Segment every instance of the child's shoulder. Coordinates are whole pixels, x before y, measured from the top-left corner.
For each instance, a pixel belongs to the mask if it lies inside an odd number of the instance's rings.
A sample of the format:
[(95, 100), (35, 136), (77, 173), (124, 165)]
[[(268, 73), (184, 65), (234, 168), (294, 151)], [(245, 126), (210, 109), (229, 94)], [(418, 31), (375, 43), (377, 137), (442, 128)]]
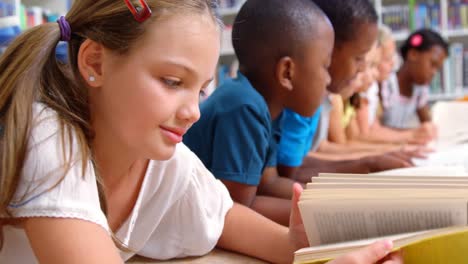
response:
[(48, 138), (53, 135), (59, 131), (60, 124), (59, 119), (57, 112), (49, 107), (42, 103), (37, 102), (32, 104), (32, 116), (31, 135), (34, 141), (42, 141)]
[(246, 111), (263, 116), (269, 116), (269, 112), (267, 103), (262, 95), (250, 84), (245, 77), (238, 77), (238, 78), (226, 81), (216, 89), (214, 93), (200, 106), (203, 114), (217, 113), (220, 115), (228, 115)]
[[(24, 176), (31, 177), (33, 174), (35, 178), (46, 177), (52, 175), (63, 175), (64, 169), (81, 161), (80, 149), (74, 131), (61, 126), (59, 115), (56, 111), (42, 103), (34, 103), (32, 107), (32, 121), (27, 146), (25, 161), (23, 167), (23, 172)], [(70, 137), (67, 136), (69, 132)]]

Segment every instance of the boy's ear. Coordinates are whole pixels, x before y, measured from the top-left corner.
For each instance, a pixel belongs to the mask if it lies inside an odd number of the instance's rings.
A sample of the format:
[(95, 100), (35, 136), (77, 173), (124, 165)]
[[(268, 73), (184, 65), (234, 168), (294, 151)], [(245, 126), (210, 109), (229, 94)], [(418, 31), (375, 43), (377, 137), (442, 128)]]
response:
[(78, 54), (78, 68), (82, 77), (87, 84), (91, 87), (98, 87), (102, 86), (103, 81), (102, 74), (103, 73), (102, 66), (103, 65), (104, 49), (102, 45), (90, 39), (86, 39), (80, 47)]
[(293, 82), (292, 82), (295, 72), (295, 66), (294, 61), (290, 58), (292, 57), (285, 56), (287, 57), (282, 57), (278, 62), (276, 68), (276, 77), (278, 81), (282, 87), (289, 91), (292, 91), (294, 87), (293, 86)]

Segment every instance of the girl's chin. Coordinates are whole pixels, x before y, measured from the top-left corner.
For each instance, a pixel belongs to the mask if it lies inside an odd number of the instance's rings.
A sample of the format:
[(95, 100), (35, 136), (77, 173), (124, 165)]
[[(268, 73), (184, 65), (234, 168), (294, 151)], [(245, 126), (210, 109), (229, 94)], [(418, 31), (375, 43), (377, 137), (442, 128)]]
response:
[(175, 147), (175, 145), (171, 147), (166, 146), (165, 145), (164, 150), (159, 149), (151, 158), (153, 160), (157, 160), (162, 161), (171, 159), (175, 152), (176, 145)]

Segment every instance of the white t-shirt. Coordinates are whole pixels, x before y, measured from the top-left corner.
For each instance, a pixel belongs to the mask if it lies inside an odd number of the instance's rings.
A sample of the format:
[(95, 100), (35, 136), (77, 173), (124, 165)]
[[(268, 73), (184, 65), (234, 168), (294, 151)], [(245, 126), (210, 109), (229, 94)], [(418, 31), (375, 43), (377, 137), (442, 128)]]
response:
[[(167, 161), (150, 161), (137, 201), (131, 214), (116, 233), (117, 237), (136, 253), (120, 253), (124, 261), (136, 254), (155, 259), (166, 259), (202, 255), (207, 253), (214, 248), (222, 232), (226, 213), (232, 207), (233, 203), (225, 186), (210, 173), (196, 156), (184, 144), (178, 144), (173, 157)], [(64, 161), (58, 120), (56, 113), (40, 104), (35, 104), (33, 108), (35, 118), (23, 171), (17, 191), (10, 207), (13, 217), (49, 217), (82, 219), (99, 225), (109, 231), (107, 221), (100, 207), (96, 180), (92, 164), (88, 161), (88, 168), (83, 178), (81, 161), (75, 162), (62, 181), (59, 181), (63, 174), (61, 167)], [(6, 225), (3, 230), (5, 238), (3, 248), (0, 252), (0, 263), (37, 263), (23, 228)], [(78, 152), (76, 142), (65, 141), (65, 146), (72, 146), (73, 154)]]
[(428, 104), (429, 94), (429, 87), (422, 85), (413, 85), (412, 97), (407, 97), (400, 94), (397, 73), (393, 73), (388, 80), (383, 82), (381, 91), (383, 111), (382, 120), (382, 124), (386, 126), (400, 129), (404, 129), (414, 127), (413, 120), (417, 119), (417, 110), (418, 110), (424, 107)]

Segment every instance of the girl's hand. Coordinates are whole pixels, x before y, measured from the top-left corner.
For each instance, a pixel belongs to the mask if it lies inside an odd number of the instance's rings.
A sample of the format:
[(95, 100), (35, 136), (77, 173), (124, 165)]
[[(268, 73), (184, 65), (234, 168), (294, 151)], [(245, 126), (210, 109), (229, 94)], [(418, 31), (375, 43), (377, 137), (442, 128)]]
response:
[(430, 135), (432, 140), (436, 139), (438, 136), (438, 129), (436, 125), (432, 122), (424, 122), (421, 126), (423, 130), (425, 130), (427, 134), (429, 134)]
[(298, 204), (303, 189), (301, 185), (296, 182), (293, 186), (293, 193), (291, 211), (290, 219), (289, 224), (289, 237), (293, 246), (294, 246), (295, 250), (302, 249), (300, 248), (308, 247), (309, 245), (302, 220), (299, 209)]
[(390, 254), (394, 244), (390, 241), (380, 241), (372, 244), (364, 248), (345, 255), (327, 263), (328, 264), (377, 264), (375, 263), (384, 264), (402, 264), (403, 260), (401, 256), (398, 252)]
[[(384, 264), (402, 264), (403, 262), (400, 253), (395, 253), (389, 254), (393, 247), (393, 243), (390, 241), (379, 241), (367, 247), (340, 257), (332, 261), (328, 262), (328, 264), (377, 264), (375, 263)], [(289, 235), (292, 245), (294, 245), (295, 250), (309, 246), (304, 227), (298, 206), (298, 201), (303, 190), (300, 184), (296, 183), (293, 187), (292, 207), (289, 228)]]

